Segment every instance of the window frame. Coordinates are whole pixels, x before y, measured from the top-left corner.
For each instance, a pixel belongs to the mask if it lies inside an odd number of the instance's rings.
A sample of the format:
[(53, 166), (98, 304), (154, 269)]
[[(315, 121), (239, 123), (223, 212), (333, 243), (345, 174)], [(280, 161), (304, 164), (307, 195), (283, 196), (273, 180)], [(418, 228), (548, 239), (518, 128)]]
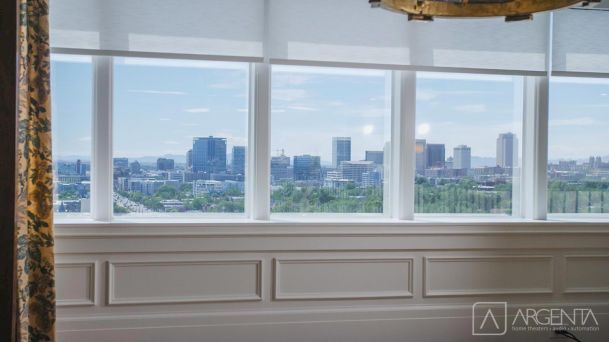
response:
[[(304, 215), (298, 213), (270, 215), (271, 104), (271, 67), (275, 64), (295, 64), (270, 61), (258, 62), (249, 61), (249, 101), (247, 162), (246, 166), (248, 177), (245, 194), (245, 215), (201, 215), (197, 217), (114, 217), (112, 200), (113, 116), (113, 55), (94, 55), (91, 51), (72, 51), (64, 49), (58, 49), (51, 52), (60, 54), (93, 55), (93, 101), (91, 171), (91, 211), (89, 217), (56, 217), (56, 224), (111, 223), (144, 225), (152, 222), (198, 224), (202, 226), (225, 223), (286, 222), (319, 224), (323, 223), (352, 222), (367, 224), (376, 224), (454, 222), (491, 223), (548, 221), (547, 196), (548, 133), (549, 109), (549, 86), (552, 72), (545, 74), (496, 70), (447, 69), (430, 70), (426, 68), (397, 69), (391, 66), (375, 68), (391, 71), (391, 124), (390, 163), (386, 177), (391, 185), (384, 198), (384, 211), (382, 215), (355, 214), (329, 214), (315, 213)], [(520, 204), (511, 217), (491, 214), (478, 215), (466, 214), (414, 214), (415, 173), (416, 81), (417, 72), (443, 72), (512, 75), (524, 77), (523, 108), (522, 166), (520, 183), (514, 193), (518, 193)], [(609, 216), (591, 217), (587, 215), (567, 214), (558, 216), (552, 215), (551, 219), (566, 222), (609, 222)], [(370, 68), (370, 65), (340, 65), (320, 62), (296, 64), (304, 66), (314, 66)], [(193, 56), (137, 54), (133, 57), (169, 58), (189, 60)], [(560, 73), (560, 77), (598, 77), (609, 78), (609, 75), (569, 74)]]

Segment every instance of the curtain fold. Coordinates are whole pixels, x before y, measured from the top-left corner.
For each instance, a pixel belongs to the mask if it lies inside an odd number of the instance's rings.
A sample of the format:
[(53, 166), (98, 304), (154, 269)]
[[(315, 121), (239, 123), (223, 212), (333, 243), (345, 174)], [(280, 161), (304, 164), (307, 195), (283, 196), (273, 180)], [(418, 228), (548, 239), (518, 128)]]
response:
[(18, 0), (19, 23), (18, 28), (18, 120), (17, 134), (15, 224), (18, 326), (16, 340), (21, 342), (28, 341), (55, 341), (55, 299), (53, 213), (52, 207), (53, 197), (51, 146), (50, 64), (48, 0)]

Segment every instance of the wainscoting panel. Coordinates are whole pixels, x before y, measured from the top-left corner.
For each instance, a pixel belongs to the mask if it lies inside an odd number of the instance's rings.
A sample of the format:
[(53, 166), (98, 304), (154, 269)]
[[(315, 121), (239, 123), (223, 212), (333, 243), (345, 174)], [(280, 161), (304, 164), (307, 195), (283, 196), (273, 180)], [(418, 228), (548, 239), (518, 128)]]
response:
[(129, 304), (193, 303), (202, 302), (253, 301), (261, 300), (262, 260), (239, 260), (203, 261), (135, 262), (108, 262), (108, 305)]
[(609, 293), (609, 255), (569, 255), (565, 257), (566, 268), (565, 277), (565, 293)]
[(275, 259), (274, 268), (274, 299), (282, 300), (361, 299), (388, 298), (407, 298), (412, 297), (413, 269), (413, 258), (395, 259), (378, 259), (368, 258), (348, 259)]
[(61, 307), (70, 306), (90, 306), (95, 305), (95, 287), (96, 279), (95, 274), (97, 265), (93, 262), (85, 262), (63, 263), (58, 262), (55, 269), (56, 273), (56, 288), (57, 306)]
[(532, 294), (553, 293), (553, 258), (549, 256), (541, 256), (535, 255), (523, 256), (496, 256), (440, 257), (425, 257), (424, 274), (425, 279), (424, 292), (425, 297), (444, 296), (469, 296), (499, 294)]

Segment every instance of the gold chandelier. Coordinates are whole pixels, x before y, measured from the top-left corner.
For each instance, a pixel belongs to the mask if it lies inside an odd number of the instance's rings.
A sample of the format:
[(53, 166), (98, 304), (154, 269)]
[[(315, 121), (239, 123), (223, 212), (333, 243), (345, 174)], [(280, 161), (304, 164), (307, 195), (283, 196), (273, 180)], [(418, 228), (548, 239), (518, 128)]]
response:
[(532, 19), (532, 14), (538, 12), (553, 10), (581, 3), (585, 6), (592, 2), (600, 2), (600, 0), (590, 0), (586, 1), (578, 0), (368, 0), (373, 7), (381, 7), (386, 9), (403, 13), (408, 15), (409, 20), (424, 20), (429, 21), (436, 17), (462, 18), (465, 17), (493, 17), (502, 16), (506, 17), (506, 21), (512, 21)]

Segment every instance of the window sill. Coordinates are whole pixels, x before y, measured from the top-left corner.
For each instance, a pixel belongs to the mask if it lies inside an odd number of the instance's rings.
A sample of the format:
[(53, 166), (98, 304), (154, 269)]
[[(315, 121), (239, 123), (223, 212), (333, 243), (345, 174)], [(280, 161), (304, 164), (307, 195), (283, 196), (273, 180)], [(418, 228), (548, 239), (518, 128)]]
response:
[(449, 236), (462, 235), (523, 235), (566, 234), (580, 235), (585, 234), (609, 234), (609, 218), (597, 219), (589, 218), (553, 219), (542, 221), (496, 216), (490, 217), (434, 215), (419, 216), (410, 221), (379, 217), (370, 218), (308, 217), (284, 215), (267, 221), (244, 219), (212, 219), (186, 220), (153, 218), (117, 219), (111, 222), (102, 222), (89, 219), (78, 219), (62, 220), (55, 223), (57, 237), (62, 238), (164, 237), (279, 237), (343, 236), (347, 237), (441, 235)]

